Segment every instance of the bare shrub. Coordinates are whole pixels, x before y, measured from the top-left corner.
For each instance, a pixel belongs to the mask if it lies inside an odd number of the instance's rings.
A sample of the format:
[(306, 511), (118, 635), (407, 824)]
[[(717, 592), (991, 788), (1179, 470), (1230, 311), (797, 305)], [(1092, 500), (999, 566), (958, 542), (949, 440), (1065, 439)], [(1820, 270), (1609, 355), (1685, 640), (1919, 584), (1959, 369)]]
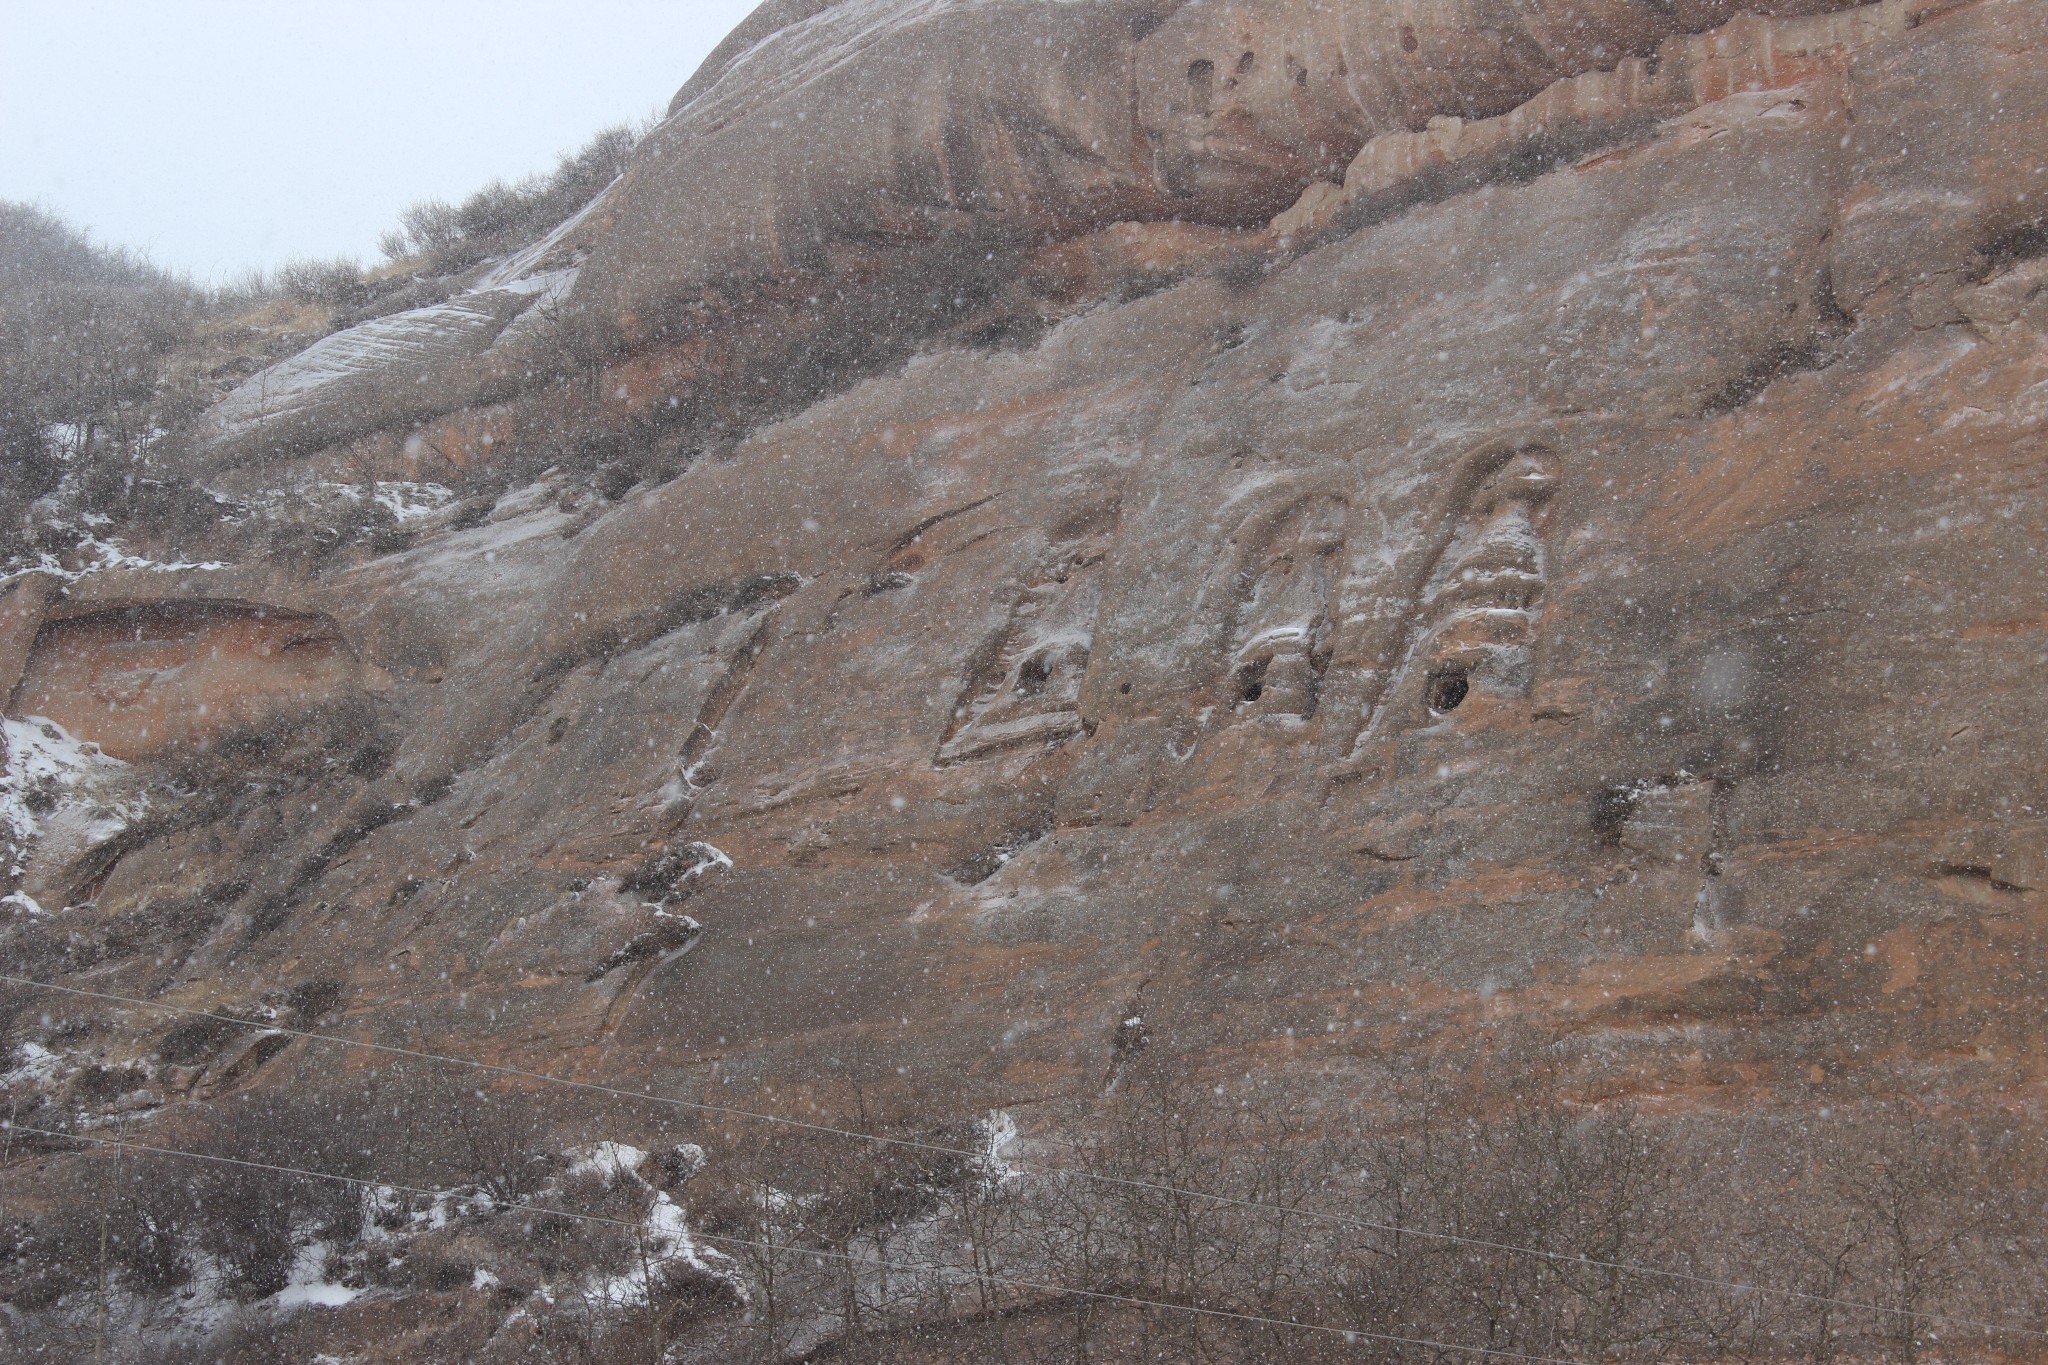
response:
[(623, 171), (644, 130), (621, 123), (601, 130), (577, 151), (563, 155), (553, 171), (514, 182), (493, 180), (456, 205), (433, 199), (414, 204), (400, 214), (400, 227), (383, 234), (379, 247), (391, 261), (412, 261), (426, 273), (443, 274), (464, 268), (490, 256), (505, 254), (537, 241), (592, 200)]
[[(519, 1302), (537, 1326), (536, 1357), (572, 1362), (702, 1359), (1180, 1361), (1436, 1361), (1453, 1347), (1605, 1361), (1999, 1359), (2013, 1340), (1954, 1318), (2041, 1328), (2041, 1150), (2025, 1127), (1943, 1120), (1876, 1103), (1824, 1121), (1785, 1112), (1656, 1120), (1577, 1090), (1550, 1048), (1493, 1046), (1389, 1069), (1359, 1100), (1219, 1077), (1147, 1047), (1104, 1090), (1039, 1114), (1029, 1162), (1004, 1165), (975, 1121), (932, 1122), (970, 1109), (961, 1091), (910, 1086), (855, 1044), (816, 1085), (824, 1122), (952, 1151), (735, 1120), (703, 1163), (692, 1146), (671, 1162), (604, 1155), (587, 1136), (630, 1131), (653, 1151), (676, 1116), (466, 1083), (463, 1074), (411, 1061), (218, 1100), (175, 1143), (239, 1160), (336, 1172), (441, 1190), (432, 1200), (265, 1170), (45, 1147), (52, 1174), (7, 1218), (6, 1299), (30, 1314), (116, 1281), (146, 1295), (173, 1293), (200, 1264), (219, 1265), (244, 1300), (270, 1292), (313, 1240), (391, 1292), (442, 1294), (478, 1323)], [(666, 1198), (688, 1199), (690, 1226), (732, 1260), (733, 1280), (706, 1271), (650, 1235), (650, 1213)]]
[(0, 201), (0, 465), (10, 472), (0, 483), (0, 561), (36, 549), (28, 515), (31, 504), (75, 471), (93, 485), (92, 503), (123, 507), (135, 492), (145, 451), (169, 421), (164, 373), (168, 357), (189, 338), (206, 304), (202, 292), (126, 252), (103, 248), (52, 216), (31, 206)]
[(374, 292), (357, 260), (342, 255), (330, 260), (292, 259), (279, 266), (275, 273), (275, 289), (286, 297), (300, 302), (315, 303), (336, 311), (358, 307), (370, 300)]

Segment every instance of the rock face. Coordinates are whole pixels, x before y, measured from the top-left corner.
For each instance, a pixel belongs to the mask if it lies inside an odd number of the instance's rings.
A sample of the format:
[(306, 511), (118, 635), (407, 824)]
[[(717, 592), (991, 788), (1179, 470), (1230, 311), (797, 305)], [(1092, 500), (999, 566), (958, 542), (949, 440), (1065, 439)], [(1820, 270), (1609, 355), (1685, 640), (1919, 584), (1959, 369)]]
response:
[[(688, 84), (620, 184), (538, 247), (488, 268), (458, 297), (341, 333), (253, 379), (213, 414), (213, 446), (220, 461), (261, 459), (502, 401), (516, 440), (586, 440), (596, 426), (714, 423), (736, 431), (888, 365), (949, 324), (987, 325), (979, 307), (1036, 278), (1073, 272), (1069, 246), (1123, 223), (1256, 231), (1311, 183), (1333, 183), (1374, 135), (1506, 113), (1560, 78), (1607, 69), (1741, 10), (1723, 0), (1674, 7), (1635, 0), (1547, 4), (1480, 16), (1459, 5), (1185, 4), (1172, 0), (1005, 0), (994, 4), (768, 5)], [(600, 387), (594, 411), (560, 412), (563, 371), (618, 364)], [(1115, 233), (1098, 245), (1112, 271), (1144, 251)], [(1796, 0), (1769, 8), (1792, 13), (1841, 9), (1840, 0)], [(1658, 112), (1654, 100), (1633, 101), (1637, 121)], [(1060, 282), (1099, 295), (1101, 279)]]
[(13, 710), (54, 720), (75, 734), (89, 734), (107, 754), (124, 759), (155, 757), (204, 746), (212, 736), (248, 731), (353, 697), (361, 689), (361, 671), (347, 644), (326, 619), (309, 613), (226, 600), (172, 601), (97, 605), (88, 611), (44, 619), (14, 695)]
[[(372, 468), (384, 479), (570, 464), (594, 442), (671, 450), (680, 475), (571, 508), (557, 469), (480, 516), (307, 572), (264, 562), (154, 576), (111, 568), (52, 597), (13, 689), (12, 715), (42, 715), (136, 763), (344, 702), (374, 717), (254, 822), (199, 803), (42, 898), (84, 936), (141, 906), (237, 883), (189, 956), (109, 961), (107, 986), (210, 1009), (307, 981), (340, 982), (350, 1020), (424, 1020), (444, 1049), (621, 1084), (802, 1111), (856, 1044), (912, 1076), (951, 1074), (1016, 1109), (1111, 1077), (1129, 1019), (1221, 1073), (1268, 1068), (1365, 1104), (1381, 1057), (1520, 1023), (1564, 1039), (1585, 1084), (1653, 1107), (1772, 1114), (1901, 1094), (1979, 1114), (2039, 1103), (2048, 852), (2042, 465), (2048, 445), (2048, 7), (2026, 0), (1736, 7), (1609, 0), (1597, 5), (1002, 3), (770, 4), (693, 80), (625, 178), (549, 241), (440, 306), (342, 333), (251, 381), (215, 413), (202, 460), (226, 488)], [(685, 887), (690, 920), (663, 927), (644, 884)]]

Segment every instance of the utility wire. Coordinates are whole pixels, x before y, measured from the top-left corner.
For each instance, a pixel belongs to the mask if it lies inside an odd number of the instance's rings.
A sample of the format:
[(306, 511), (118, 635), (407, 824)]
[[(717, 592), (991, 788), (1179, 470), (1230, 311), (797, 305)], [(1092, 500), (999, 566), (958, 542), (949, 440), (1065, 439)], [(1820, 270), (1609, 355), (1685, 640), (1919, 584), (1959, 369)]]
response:
[[(1376, 1231), (1542, 1259), (1577, 1266), (1855, 1310), (2048, 1340), (2048, 1331), (1863, 1302), (1631, 1263), (1585, 1257), (1457, 1234), (1430, 1231), (1347, 1215), (1195, 1190), (1046, 1163), (1005, 1159), (1008, 1166), (1045, 1175), (1064, 1175), (1106, 1185), (1203, 1200), (1219, 1205), (1285, 1214), (1357, 1230)], [(762, 1122), (850, 1140), (983, 1161), (989, 1153), (907, 1138), (894, 1138), (750, 1110), (630, 1090), (451, 1055), (297, 1029), (113, 993), (61, 985), (0, 973), (0, 982), (223, 1022), (320, 1042), (453, 1065), (512, 1078), (537, 1081), (603, 1095), (725, 1117)]]
[[(1003, 1287), (1127, 1304), (1305, 1332), (1344, 1336), (1347, 1340), (1409, 1346), (1545, 1365), (1582, 1365), (1569, 1359), (1386, 1334), (1319, 1323), (1307, 1323), (1254, 1314), (992, 1275), (979, 1275), (982, 1281)], [(5, 1120), (4, 1127), (13, 1132), (279, 1173), (295, 1177), (325, 1180), (375, 1191), (392, 1191), (436, 1199), (454, 1193), (310, 1169), (22, 1125)], [(690, 1239), (836, 1261), (873, 1268), (915, 1272), (920, 1266), (830, 1251), (694, 1231), (689, 1232)], [(571, 1211), (526, 1202), (492, 1200), (494, 1210), (524, 1212), (644, 1231), (642, 1222)]]

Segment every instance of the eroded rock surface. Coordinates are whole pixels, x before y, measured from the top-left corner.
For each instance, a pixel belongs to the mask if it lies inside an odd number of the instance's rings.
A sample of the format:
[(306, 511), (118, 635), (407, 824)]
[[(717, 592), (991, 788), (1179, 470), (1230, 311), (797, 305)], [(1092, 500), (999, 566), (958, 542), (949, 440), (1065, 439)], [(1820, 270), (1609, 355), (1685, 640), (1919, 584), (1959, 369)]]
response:
[(77, 733), (90, 733), (103, 750), (125, 760), (205, 748), (217, 736), (252, 730), (360, 695), (362, 673), (345, 640), (326, 619), (310, 613), (225, 599), (96, 605), (92, 609), (44, 621), (13, 697), (18, 713), (47, 717)]
[[(335, 981), (353, 1027), (564, 1074), (793, 1112), (838, 1088), (849, 1048), (1017, 1108), (1104, 1082), (1131, 1020), (1222, 1074), (1268, 1068), (1367, 1103), (1383, 1058), (1517, 1021), (1566, 1039), (1574, 1075), (1655, 1109), (1780, 1114), (1895, 1094), (1982, 1115), (2038, 1104), (2044, 934), (2042, 457), (2048, 453), (2048, 6), (2014, 0), (1860, 6), (1526, 5), (1498, 25), (1467, 5), (772, 4), (693, 81), (626, 177), (555, 238), (437, 311), (343, 333), (246, 387), (216, 413), (211, 465), (239, 487), (372, 467), (381, 479), (474, 478), (527, 459), (529, 490), (312, 572), (253, 560), (201, 575), (106, 574), (69, 587), (26, 651), (12, 705), (132, 761), (346, 700), (366, 717), (282, 775), (263, 814), (197, 793), (50, 909), (86, 937), (157, 902), (215, 898), (184, 956), (102, 954), (96, 981), (206, 1008)], [(558, 471), (594, 439), (673, 451), (680, 474), (575, 504)]]

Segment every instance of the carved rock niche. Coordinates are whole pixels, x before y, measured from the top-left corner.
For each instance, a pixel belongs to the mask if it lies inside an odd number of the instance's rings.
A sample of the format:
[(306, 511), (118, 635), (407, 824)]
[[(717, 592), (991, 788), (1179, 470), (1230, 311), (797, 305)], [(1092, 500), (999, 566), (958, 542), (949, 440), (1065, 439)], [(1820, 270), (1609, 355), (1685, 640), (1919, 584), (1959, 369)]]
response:
[(1555, 463), (1542, 451), (1519, 451), (1476, 489), (1464, 520), (1422, 592), (1420, 607), (1425, 621), (1416, 656), (1422, 667), (1421, 705), (1431, 720), (1455, 711), (1472, 692), (1504, 697), (1527, 696), (1531, 680), (1532, 642), (1547, 578), (1547, 552), (1542, 533), (1542, 509), (1556, 485)]
[(936, 758), (940, 765), (969, 761), (1032, 744), (1053, 745), (1079, 734), (1083, 727), (1078, 707), (1100, 600), (1101, 555), (1067, 561), (1026, 589), (1014, 606), (1005, 629), (971, 675)]
[(1297, 503), (1272, 522), (1238, 572), (1239, 599), (1229, 657), (1227, 701), (1240, 716), (1304, 720), (1313, 714), (1330, 656), (1331, 611), (1344, 518), (1341, 500), (1324, 496)]

